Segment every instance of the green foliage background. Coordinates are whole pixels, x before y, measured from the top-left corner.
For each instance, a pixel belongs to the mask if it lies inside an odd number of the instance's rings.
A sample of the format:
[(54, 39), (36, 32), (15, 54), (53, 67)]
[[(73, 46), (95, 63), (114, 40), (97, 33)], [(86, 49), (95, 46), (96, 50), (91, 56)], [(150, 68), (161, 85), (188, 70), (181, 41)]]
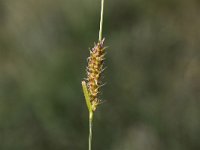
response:
[[(102, 99), (106, 101), (99, 108), (95, 115), (94, 128), (94, 138), (93, 145), (95, 150), (200, 150), (200, 50), (200, 21), (199, 17), (200, 11), (200, 4), (198, 0), (105, 0), (104, 34), (108, 48), (107, 53), (105, 77), (103, 80), (107, 83), (102, 92)], [(100, 0), (0, 0), (0, 150), (86, 150), (88, 137), (88, 113), (82, 91), (81, 82), (85, 75), (86, 59), (89, 54), (88, 48), (93, 46), (93, 43), (97, 41), (99, 24)]]

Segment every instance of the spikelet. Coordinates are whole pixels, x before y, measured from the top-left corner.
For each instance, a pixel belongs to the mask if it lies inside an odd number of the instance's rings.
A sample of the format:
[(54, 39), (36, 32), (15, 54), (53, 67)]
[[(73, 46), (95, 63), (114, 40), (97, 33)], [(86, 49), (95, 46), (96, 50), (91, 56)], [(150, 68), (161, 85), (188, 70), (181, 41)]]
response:
[(101, 84), (100, 80), (101, 74), (103, 70), (103, 65), (105, 53), (105, 47), (103, 46), (104, 42), (104, 39), (95, 44), (94, 46), (90, 51), (90, 55), (88, 59), (87, 74), (87, 82), (86, 82), (90, 98), (90, 102), (92, 107), (92, 110), (95, 111), (98, 104), (99, 105), (100, 103), (100, 99), (98, 98), (100, 85)]

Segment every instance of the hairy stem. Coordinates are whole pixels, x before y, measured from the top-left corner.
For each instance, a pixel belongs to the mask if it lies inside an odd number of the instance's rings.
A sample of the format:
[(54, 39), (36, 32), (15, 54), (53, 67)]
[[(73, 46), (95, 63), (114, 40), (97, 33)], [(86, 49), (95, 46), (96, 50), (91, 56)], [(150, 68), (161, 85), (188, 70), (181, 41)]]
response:
[(101, 0), (101, 13), (100, 22), (99, 35), (99, 41), (103, 40), (102, 39), (102, 32), (103, 24), (103, 20), (104, 6), (104, 0)]

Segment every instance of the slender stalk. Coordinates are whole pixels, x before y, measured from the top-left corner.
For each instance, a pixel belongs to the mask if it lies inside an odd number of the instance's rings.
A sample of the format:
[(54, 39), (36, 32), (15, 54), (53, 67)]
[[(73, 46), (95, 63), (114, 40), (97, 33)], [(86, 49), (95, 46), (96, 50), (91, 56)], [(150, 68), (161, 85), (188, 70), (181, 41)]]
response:
[[(91, 99), (91, 93), (94, 93), (93, 91), (96, 90), (96, 88), (98, 92), (98, 88), (96, 87), (99, 87), (98, 82), (98, 78), (96, 78), (94, 82), (95, 82), (92, 90), (94, 90), (91, 92), (91, 87), (87, 85), (85, 81), (82, 81), (82, 85), (83, 91), (85, 98), (86, 102), (89, 112), (89, 133), (88, 144), (89, 150), (92, 150), (92, 136), (93, 118), (93, 114), (96, 108), (96, 107), (99, 103), (99, 101), (97, 101), (97, 96), (96, 99)], [(99, 40), (98, 44), (93, 48), (96, 50), (91, 51), (92, 53), (90, 57), (89, 57), (91, 60), (90, 64), (93, 64), (97, 62), (97, 64), (102, 64), (103, 58), (104, 57), (103, 53), (104, 51), (102, 37), (103, 20), (104, 6), (104, 0), (101, 0), (101, 12), (100, 19), (99, 36)], [(102, 71), (100, 66), (102, 65), (97, 65), (98, 72), (95, 72), (94, 74), (94, 69), (92, 66), (92, 74), (99, 75)], [(91, 72), (88, 73), (90, 73), (89, 79), (91, 76)], [(90, 82), (94, 83), (91, 81), (90, 81)], [(87, 88), (90, 87), (89, 89)], [(94, 58), (95, 56), (95, 60)], [(93, 96), (92, 98), (94, 98)]]
[[(91, 106), (87, 107), (89, 108), (89, 138), (88, 143), (89, 141), (88, 145), (89, 143), (89, 150), (92, 150), (92, 134), (93, 120), (93, 111), (91, 110)], [(102, 35), (103, 25), (103, 21), (104, 7), (104, 0), (101, 0), (101, 13), (100, 20), (99, 35), (99, 41), (102, 41)]]
[(93, 117), (93, 113), (92, 106), (90, 100), (89, 92), (87, 88), (86, 82), (84, 81), (82, 81), (82, 85), (83, 91), (85, 98), (86, 102), (89, 112), (89, 135), (88, 142), (89, 150), (92, 150), (91, 146), (92, 148), (92, 129)]
[(90, 112), (89, 115), (89, 150), (92, 150), (92, 130), (93, 116), (93, 112)]
[(100, 22), (99, 35), (99, 41), (103, 40), (102, 39), (102, 35), (103, 21), (104, 7), (104, 0), (101, 0), (101, 13)]

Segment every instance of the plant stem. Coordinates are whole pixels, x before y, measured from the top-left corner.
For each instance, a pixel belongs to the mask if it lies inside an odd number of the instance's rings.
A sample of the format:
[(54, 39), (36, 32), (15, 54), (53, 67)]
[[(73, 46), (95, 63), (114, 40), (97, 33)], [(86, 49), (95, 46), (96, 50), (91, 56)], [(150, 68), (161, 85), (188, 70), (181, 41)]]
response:
[(101, 0), (101, 13), (100, 22), (99, 35), (99, 41), (103, 40), (102, 39), (102, 32), (103, 24), (103, 20), (104, 6), (104, 0)]
[[(82, 84), (83, 90), (85, 97), (89, 112), (89, 137), (88, 142), (89, 146), (89, 150), (92, 150), (92, 130), (93, 124), (92, 126), (93, 120), (93, 112), (92, 107), (90, 101), (89, 93), (87, 89), (86, 83), (83, 80)], [(99, 35), (99, 42), (102, 41), (102, 35), (103, 21), (104, 5), (104, 0), (101, 0), (101, 11), (100, 20)]]
[(93, 116), (93, 112), (90, 112), (89, 115), (89, 150), (93, 149), (92, 148), (92, 130)]

